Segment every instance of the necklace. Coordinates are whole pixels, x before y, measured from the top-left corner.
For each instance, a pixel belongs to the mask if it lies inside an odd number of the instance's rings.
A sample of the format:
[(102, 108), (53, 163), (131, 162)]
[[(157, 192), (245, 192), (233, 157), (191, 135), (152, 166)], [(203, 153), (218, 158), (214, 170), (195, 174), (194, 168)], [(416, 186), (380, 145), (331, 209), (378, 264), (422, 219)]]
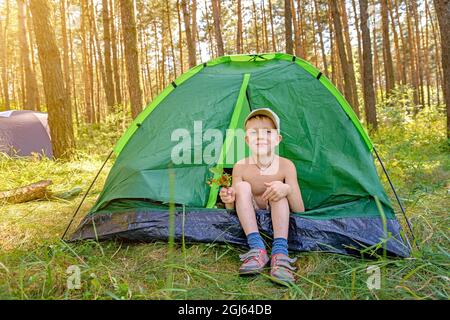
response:
[(267, 166), (263, 167), (260, 166), (256, 160), (255, 163), (254, 163), (260, 171), (264, 171), (271, 167), (272, 164), (275, 159), (275, 157), (273, 157), (269, 164)]

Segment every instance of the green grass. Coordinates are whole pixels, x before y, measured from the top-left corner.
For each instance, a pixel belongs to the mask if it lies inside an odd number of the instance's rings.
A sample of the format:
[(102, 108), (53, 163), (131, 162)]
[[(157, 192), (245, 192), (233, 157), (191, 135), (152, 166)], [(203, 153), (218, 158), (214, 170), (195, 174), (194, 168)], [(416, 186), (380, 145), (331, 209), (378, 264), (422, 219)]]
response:
[[(413, 224), (419, 246), (408, 259), (390, 259), (364, 260), (346, 256), (321, 253), (300, 253), (296, 263), (298, 280), (295, 285), (285, 287), (274, 284), (264, 275), (253, 277), (238, 277), (237, 272), (240, 263), (238, 256), (244, 249), (226, 245), (178, 244), (170, 251), (167, 243), (161, 242), (142, 244), (88, 241), (74, 244), (67, 244), (59, 240), (82, 195), (70, 201), (56, 200), (31, 202), (20, 204), (0, 204), (0, 298), (5, 299), (449, 299), (449, 188), (449, 146), (445, 134), (445, 119), (433, 113), (422, 112), (416, 120), (406, 124), (380, 128), (372, 138), (389, 171)], [(56, 161), (16, 160), (0, 157), (1, 191), (44, 179), (53, 179), (52, 191), (61, 191), (80, 186), (85, 192), (117, 137), (113, 127), (105, 126), (100, 128), (82, 129), (78, 131), (78, 156), (71, 162)], [(113, 158), (105, 168), (74, 222), (76, 226), (98, 195), (111, 165)], [(366, 283), (369, 276), (366, 270), (369, 265), (380, 266), (382, 277), (381, 290), (368, 290)], [(71, 275), (65, 272), (71, 264), (79, 266), (81, 273), (81, 289), (67, 289), (67, 279)], [(391, 200), (396, 204), (386, 180), (378, 169)]]

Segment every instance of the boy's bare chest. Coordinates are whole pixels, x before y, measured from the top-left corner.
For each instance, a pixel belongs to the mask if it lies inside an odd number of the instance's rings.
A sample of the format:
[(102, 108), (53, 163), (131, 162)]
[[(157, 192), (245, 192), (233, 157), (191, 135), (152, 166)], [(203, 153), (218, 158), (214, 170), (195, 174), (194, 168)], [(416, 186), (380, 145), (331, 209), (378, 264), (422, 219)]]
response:
[(260, 195), (264, 193), (266, 189), (265, 182), (280, 181), (284, 182), (284, 174), (279, 169), (276, 173), (265, 174), (258, 168), (254, 165), (248, 165), (243, 172), (243, 177), (242, 175), (243, 180), (249, 182), (252, 188), (252, 192), (254, 196)]

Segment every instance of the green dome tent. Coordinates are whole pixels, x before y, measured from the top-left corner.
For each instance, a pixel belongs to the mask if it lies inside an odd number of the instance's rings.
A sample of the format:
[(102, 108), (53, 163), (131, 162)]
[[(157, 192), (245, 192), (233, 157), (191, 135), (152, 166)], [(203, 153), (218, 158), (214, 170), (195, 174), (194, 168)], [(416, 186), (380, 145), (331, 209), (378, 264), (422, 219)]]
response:
[[(175, 203), (175, 239), (197, 242), (225, 242), (242, 245), (247, 243), (235, 212), (217, 207), (218, 188), (209, 186), (206, 182), (213, 176), (231, 168), (236, 159), (230, 162), (224, 161), (234, 138), (229, 129), (242, 128), (245, 117), (254, 108), (269, 107), (280, 116), (282, 141), (278, 149), (280, 155), (293, 161), (297, 169), (299, 182), (306, 209), (305, 213), (292, 213), (290, 221), (289, 246), (292, 251), (322, 251), (349, 254), (357, 254), (368, 247), (383, 248), (392, 256), (409, 256), (409, 247), (401, 236), (402, 231), (390, 202), (380, 182), (374, 163), (372, 143), (349, 104), (327, 78), (307, 62), (288, 54), (273, 54), (224, 56), (194, 67), (170, 84), (134, 121), (113, 149), (117, 157), (96, 203), (71, 236), (71, 240), (94, 239), (120, 239), (141, 241), (166, 240), (169, 235), (169, 203)], [(192, 139), (192, 164), (174, 164), (170, 155), (179, 141), (173, 141), (172, 133), (181, 127), (192, 133), (197, 122), (201, 120), (202, 132), (212, 129), (219, 129), (224, 138), (221, 150), (210, 165), (196, 159), (196, 151), (204, 151), (212, 141)], [(271, 233), (270, 213), (259, 209), (257, 217), (261, 230), (270, 237)]]

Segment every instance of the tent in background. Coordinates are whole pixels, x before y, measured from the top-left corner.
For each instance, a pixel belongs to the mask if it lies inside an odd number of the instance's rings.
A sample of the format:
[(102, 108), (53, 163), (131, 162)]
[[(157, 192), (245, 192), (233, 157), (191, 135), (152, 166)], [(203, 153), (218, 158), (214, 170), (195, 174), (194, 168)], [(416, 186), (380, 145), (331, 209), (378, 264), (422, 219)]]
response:
[(48, 124), (48, 117), (47, 113), (38, 112), (26, 110), (10, 110), (8, 111), (0, 112), (0, 151), (14, 157), (17, 156), (30, 156), (34, 153), (50, 158), (53, 158), (52, 146), (50, 138), (50, 134)]
[[(235, 212), (217, 207), (218, 189), (206, 185), (208, 179), (232, 167), (233, 163), (218, 164), (228, 150), (230, 136), (226, 136), (227, 129), (242, 128), (245, 117), (254, 108), (269, 107), (280, 116), (282, 140), (278, 154), (293, 161), (297, 168), (298, 178), (306, 209), (305, 213), (292, 213), (290, 222), (289, 249), (300, 251), (322, 251), (347, 254), (358, 254), (367, 247), (385, 249), (388, 254), (405, 257), (409, 255), (409, 247), (401, 236), (402, 230), (378, 176), (372, 155), (373, 145), (352, 109), (331, 82), (309, 63), (288, 54), (273, 54), (224, 56), (194, 67), (174, 81), (137, 117), (113, 149), (117, 157), (96, 203), (71, 237), (72, 240), (93, 239), (119, 239), (141, 241), (166, 240), (169, 235), (169, 202), (175, 203), (175, 239), (196, 242), (224, 242), (246, 246), (245, 237)], [(221, 152), (212, 165), (202, 164), (174, 165), (171, 159), (171, 151), (178, 141), (171, 141), (171, 133), (178, 128), (184, 128), (192, 132), (194, 121), (202, 121), (203, 130), (219, 129), (225, 137)], [(269, 212), (260, 209), (256, 215), (262, 232), (271, 238), (271, 221)], [(203, 141), (202, 150), (211, 142)], [(169, 182), (172, 173), (175, 183)]]

